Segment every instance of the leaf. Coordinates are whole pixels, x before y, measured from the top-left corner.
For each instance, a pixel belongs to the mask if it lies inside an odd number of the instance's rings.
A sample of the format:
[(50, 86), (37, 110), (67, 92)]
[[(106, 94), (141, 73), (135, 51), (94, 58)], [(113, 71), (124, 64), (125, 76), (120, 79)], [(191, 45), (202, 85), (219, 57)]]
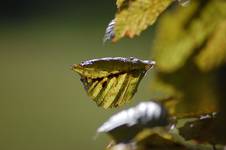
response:
[(116, 4), (118, 9), (120, 9), (120, 7), (122, 7), (126, 5), (129, 5), (127, 4), (131, 1), (129, 0), (116, 0)]
[(205, 71), (205, 72), (208, 71), (212, 70), (220, 66), (221, 65), (226, 63), (226, 24), (226, 20), (221, 21), (214, 31), (208, 40), (207, 44), (206, 45), (197, 56), (196, 55), (195, 61), (200, 70)]
[[(150, 90), (152, 95), (151, 98), (161, 99), (172, 98), (172, 102), (173, 101), (177, 102), (173, 109), (171, 110), (172, 114), (189, 113), (206, 113), (218, 110), (218, 102), (217, 104), (218, 96), (218, 90), (212, 85), (216, 85), (216, 77), (211, 74), (201, 74), (194, 66), (187, 63), (184, 67), (172, 73), (158, 73), (158, 79), (154, 77), (151, 86)], [(159, 95), (163, 92), (163, 96)]]
[(153, 48), (152, 46), (153, 55), (158, 64), (159, 71), (171, 73), (184, 66), (188, 59), (203, 47), (216, 28), (216, 27), (226, 16), (226, 5), (225, 1), (221, 0), (217, 1), (207, 1), (204, 0), (200, 1), (191, 1), (191, 4), (187, 7), (181, 7), (171, 11), (167, 13), (160, 18), (155, 41)]
[[(133, 141), (127, 142), (124, 141), (119, 143), (115, 142), (112, 142), (108, 145), (107, 150), (153, 150), (178, 150), (191, 150), (191, 146), (183, 142), (175, 140), (172, 134), (168, 132), (168, 129), (164, 127), (156, 127), (152, 128), (146, 128), (141, 131), (131, 140)], [(200, 149), (196, 146), (195, 150), (203, 150), (205, 149)]]
[(183, 125), (178, 126), (178, 133), (187, 141), (194, 141), (194, 142), (203, 144), (204, 143), (212, 145), (218, 145), (222, 147), (222, 146), (226, 144), (226, 140), (224, 132), (225, 126), (221, 126), (222, 122), (221, 118), (219, 118), (219, 113), (213, 112), (214, 113), (210, 113), (199, 115), (194, 116), (183, 118), (185, 119), (179, 119), (177, 124), (180, 124), (180, 122), (184, 122)]
[[(113, 116), (100, 127), (97, 131), (100, 133), (108, 133), (112, 137), (113, 141), (108, 145), (107, 150), (147, 150), (152, 149), (159, 150), (178, 149), (178, 150), (182, 149), (207, 150), (211, 150), (215, 144), (222, 144), (225, 140), (224, 132), (221, 137), (216, 136), (213, 126), (215, 122), (216, 113), (204, 114), (186, 114), (182, 116), (180, 115), (179, 117), (175, 116), (166, 115), (166, 110), (161, 104), (154, 101), (149, 101), (147, 102), (143, 102), (134, 107), (120, 112)], [(222, 145), (214, 147), (217, 148), (222, 149)], [(166, 102), (171, 100), (165, 100)]]
[(157, 128), (150, 129), (146, 129), (142, 132), (138, 134), (136, 141), (137, 141), (137, 147), (139, 147), (138, 150), (148, 150), (152, 149), (159, 150), (188, 150), (188, 148), (186, 148), (186, 146), (181, 143), (177, 142), (179, 141), (174, 140), (173, 135), (168, 132), (165, 128), (159, 127), (155, 127)]
[(151, 98), (159, 99), (172, 98), (178, 102), (174, 109), (169, 111), (176, 114), (185, 113), (208, 113), (214, 111), (219, 111), (219, 98), (222, 93), (217, 87), (219, 83), (217, 76), (218, 69), (224, 65), (225, 65), (225, 52), (224, 47), (225, 23), (224, 23), (226, 16), (226, 1), (222, 0), (215, 1), (207, 0), (201, 0), (199, 1), (193, 1), (186, 7), (173, 8), (165, 13), (163, 15), (159, 20), (159, 22), (156, 33), (156, 38), (154, 41), (154, 45), (151, 50), (152, 52), (152, 56), (157, 61), (156, 70), (157, 72), (153, 78), (150, 90), (151, 94)]
[(134, 107), (122, 111), (114, 115), (107, 120), (102, 126), (98, 128), (97, 132), (100, 133), (104, 132), (110, 134), (117, 143), (122, 141), (124, 142), (132, 140), (137, 134), (145, 128), (150, 128), (162, 126), (166, 126), (168, 123), (168, 114), (164, 107), (159, 103), (157, 103), (153, 101), (149, 101), (147, 102), (143, 102)]
[(81, 80), (88, 94), (97, 104), (99, 106), (106, 108), (118, 107), (128, 102), (133, 96), (136, 92), (139, 84), (141, 80), (147, 71), (152, 68), (155, 63), (154, 61), (142, 60), (137, 59), (132, 57), (128, 58), (117, 57), (111, 58), (111, 57), (103, 58), (90, 60), (80, 63), (82, 64), (76, 64), (71, 68), (81, 76)]
[(187, 121), (183, 126), (179, 128), (179, 134), (187, 140), (194, 140), (200, 143), (202, 142), (209, 143), (220, 144), (214, 138), (214, 134), (213, 132), (214, 128), (213, 123), (214, 125), (215, 114), (205, 114), (207, 115), (203, 115), (190, 121)]
[(172, 0), (117, 0), (116, 5), (117, 3), (118, 12), (116, 13), (115, 20), (115, 26), (114, 30), (115, 34), (113, 41), (116, 41), (125, 36), (127, 36), (131, 38), (135, 36), (136, 35), (138, 35), (149, 26), (153, 24), (161, 13), (174, 1)]

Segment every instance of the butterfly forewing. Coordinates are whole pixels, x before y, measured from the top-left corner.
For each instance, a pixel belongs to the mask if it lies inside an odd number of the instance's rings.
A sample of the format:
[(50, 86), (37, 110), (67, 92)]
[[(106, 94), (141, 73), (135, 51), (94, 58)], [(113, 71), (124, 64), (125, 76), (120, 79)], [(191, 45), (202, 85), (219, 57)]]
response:
[(73, 65), (73, 70), (80, 74), (83, 84), (89, 96), (96, 102), (98, 106), (105, 108), (113, 107), (117, 107), (122, 105), (129, 101), (132, 98), (136, 91), (140, 81), (143, 77), (148, 69), (149, 69), (153, 66), (155, 62), (151, 61), (144, 60), (140, 60), (136, 58), (128, 58), (116, 57), (112, 58), (108, 57), (104, 58), (90, 60), (80, 63), (82, 64), (77, 64)]

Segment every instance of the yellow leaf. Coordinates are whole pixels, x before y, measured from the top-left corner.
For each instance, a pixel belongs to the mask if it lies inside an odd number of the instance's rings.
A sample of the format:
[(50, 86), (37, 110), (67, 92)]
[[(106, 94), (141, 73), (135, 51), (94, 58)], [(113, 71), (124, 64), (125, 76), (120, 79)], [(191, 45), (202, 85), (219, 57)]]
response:
[(97, 104), (99, 106), (106, 108), (113, 107), (117, 107), (122, 105), (128, 102), (133, 96), (136, 92), (139, 84), (141, 80), (145, 74), (155, 63), (154, 61), (142, 60), (137, 59), (132, 57), (128, 58), (117, 57), (113, 58), (109, 57), (110, 58), (104, 58), (85, 61), (80, 64), (75, 64), (72, 69), (76, 72), (80, 74), (83, 84), (88, 94)]
[[(120, 8), (123, 4), (124, 2), (125, 4), (125, 0), (117, 0), (116, 2), (117, 8)], [(127, 0), (128, 3), (130, 0)]]
[(127, 36), (131, 38), (135, 36), (136, 35), (138, 35), (150, 25), (151, 25), (155, 22), (158, 17), (173, 1), (174, 0), (123, 0), (117, 0), (117, 3), (118, 11), (115, 17), (115, 35), (112, 41), (116, 41), (125, 36)]

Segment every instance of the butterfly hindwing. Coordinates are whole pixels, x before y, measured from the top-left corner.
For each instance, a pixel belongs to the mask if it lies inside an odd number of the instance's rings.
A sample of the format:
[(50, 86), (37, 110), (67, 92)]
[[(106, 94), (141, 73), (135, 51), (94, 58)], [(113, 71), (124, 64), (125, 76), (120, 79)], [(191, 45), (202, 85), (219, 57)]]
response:
[(82, 82), (89, 96), (96, 102), (98, 106), (105, 108), (117, 107), (122, 105), (128, 102), (133, 96), (137, 90), (138, 85), (148, 69), (149, 69), (154, 65), (154, 61), (140, 60), (135, 58), (131, 58), (113, 57), (115, 58), (108, 57), (110, 58), (105, 58), (90, 60), (80, 63), (82, 64), (77, 64), (73, 65), (73, 70), (80, 74)]

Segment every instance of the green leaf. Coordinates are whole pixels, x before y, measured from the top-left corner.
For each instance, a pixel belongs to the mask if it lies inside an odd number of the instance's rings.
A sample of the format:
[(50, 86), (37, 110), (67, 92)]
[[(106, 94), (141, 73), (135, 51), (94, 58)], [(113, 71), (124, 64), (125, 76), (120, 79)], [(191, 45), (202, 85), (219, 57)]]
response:
[(200, 70), (205, 71), (210, 71), (226, 63), (226, 24), (226, 20), (221, 21), (214, 31), (208, 40), (206, 45), (196, 57), (195, 59), (196, 63)]
[(190, 149), (188, 148), (184, 145), (175, 140), (172, 134), (168, 132), (169, 131), (165, 128), (159, 127), (158, 128), (148, 129), (146, 129), (138, 135), (136, 139), (137, 141), (137, 150), (148, 150), (152, 149), (157, 150), (186, 150)]
[(186, 7), (172, 8), (172, 10), (167, 12), (160, 18), (156, 33), (156, 38), (154, 41), (154, 45), (151, 50), (152, 52), (152, 56), (157, 61), (156, 70), (158, 71), (152, 81), (151, 88), (151, 98), (159, 99), (172, 98), (178, 101), (174, 113), (178, 114), (183, 113), (206, 113), (219, 110), (219, 98), (222, 93), (219, 89), (216, 88), (219, 84), (217, 80), (217, 67), (225, 65), (225, 29), (226, 7), (226, 1), (222, 0), (215, 1), (207, 0), (209, 1), (203, 0), (199, 1), (193, 1)]
[[(222, 0), (217, 1), (191, 1), (190, 5), (186, 7), (181, 7), (167, 13), (160, 18), (155, 41), (154, 45), (152, 48), (153, 54), (155, 59), (158, 63), (158, 67), (160, 71), (165, 72), (172, 72), (184, 66), (188, 59), (190, 57), (196, 52), (200, 50), (205, 45), (207, 40), (211, 37), (216, 28), (221, 21), (225, 19), (226, 15), (226, 3)], [(219, 59), (217, 58), (211, 58), (214, 59)]]
[(73, 65), (72, 69), (76, 72), (80, 74), (81, 79), (88, 94), (97, 104), (99, 106), (106, 108), (113, 107), (117, 107), (122, 105), (128, 102), (133, 96), (136, 93), (138, 85), (145, 74), (156, 62), (145, 60), (140, 60), (136, 58), (130, 57), (132, 58), (127, 58), (117, 57), (113, 58), (109, 57), (110, 58), (105, 58), (90, 60), (80, 63), (82, 64), (77, 64)]
[(116, 13), (115, 20), (115, 27), (114, 32), (115, 30), (115, 35), (112, 41), (116, 41), (125, 36), (127, 36), (131, 38), (135, 36), (136, 35), (138, 35), (149, 26), (153, 24), (161, 13), (174, 1), (172, 0), (117, 0), (117, 4), (118, 12)]
[(220, 149), (226, 144), (226, 140), (224, 132), (225, 126), (223, 125), (221, 125), (225, 119), (222, 120), (220, 117), (220, 113), (212, 112), (214, 113), (210, 113), (195, 115), (192, 116), (192, 115), (184, 117), (185, 118), (178, 119), (176, 124), (175, 125), (178, 130), (178, 134), (183, 137), (185, 141), (196, 142), (194, 143), (214, 145), (219, 145)]

